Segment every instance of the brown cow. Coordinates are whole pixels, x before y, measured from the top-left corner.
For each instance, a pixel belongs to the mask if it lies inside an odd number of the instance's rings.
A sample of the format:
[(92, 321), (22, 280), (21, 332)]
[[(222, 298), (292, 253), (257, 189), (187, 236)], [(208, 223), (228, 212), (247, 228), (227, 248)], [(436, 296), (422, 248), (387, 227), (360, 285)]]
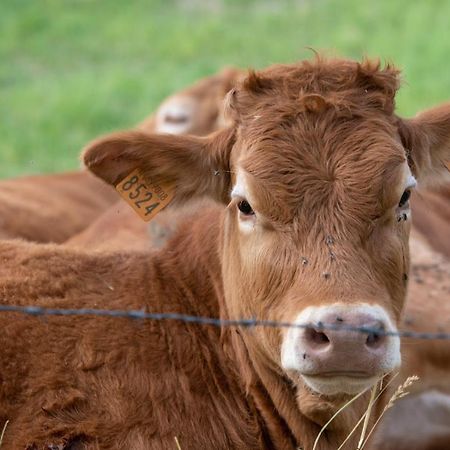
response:
[[(78, 448), (171, 448), (177, 436), (182, 448), (310, 448), (321, 427), (351, 394), (370, 388), (381, 375), (396, 368), (400, 362), (399, 339), (379, 332), (359, 333), (345, 329), (345, 325), (396, 331), (405, 298), (408, 272), (409, 196), (416, 177), (422, 182), (439, 177), (440, 159), (449, 158), (450, 106), (433, 109), (412, 120), (402, 120), (393, 113), (393, 98), (398, 85), (398, 71), (371, 63), (320, 60), (288, 66), (277, 66), (249, 76), (229, 97), (235, 123), (230, 128), (206, 138), (148, 135), (136, 131), (114, 135), (91, 144), (84, 156), (89, 168), (113, 185), (138, 167), (149, 177), (171, 179), (178, 185), (174, 203), (207, 195), (229, 206), (209, 208), (186, 220), (162, 251), (144, 252), (94, 253), (14, 242), (1, 244), (0, 292), (4, 303), (73, 307), (128, 308), (229, 318), (246, 317), (294, 322), (310, 328), (215, 329), (178, 323), (138, 322), (111, 319), (47, 317), (43, 320), (10, 314), (2, 316), (0, 416), (11, 420), (4, 442), (8, 449), (66, 444)], [(317, 449), (336, 449), (365, 409), (367, 396), (360, 398), (329, 427)], [(325, 329), (322, 324), (340, 326), (340, 330)], [(450, 305), (438, 306), (447, 315)], [(408, 153), (401, 144), (409, 140)], [(348, 448), (355, 448), (355, 440), (350, 440)]]
[[(64, 174), (32, 176), (0, 181), (0, 239), (20, 237), (32, 241), (61, 243), (82, 231), (111, 206), (108, 216), (114, 216), (115, 212), (121, 209), (120, 203), (114, 206), (118, 199), (117, 195), (110, 187), (86, 172), (62, 173)], [(163, 132), (197, 134), (205, 134), (213, 131), (226, 123), (222, 113), (222, 104), (225, 94), (242, 74), (238, 69), (229, 68), (203, 79), (191, 86), (173, 95), (163, 102), (155, 114), (146, 119), (138, 128), (148, 132)], [(141, 222), (130, 216), (126, 222), (126, 229), (142, 227)], [(122, 220), (116, 220), (116, 229)], [(130, 232), (122, 229), (122, 235)], [(84, 234), (80, 239), (87, 240)], [(106, 220), (102, 219), (100, 226)]]
[[(201, 190), (217, 189), (213, 194), (220, 200), (224, 194), (224, 186), (218, 183), (219, 187), (209, 185), (212, 172), (222, 174), (226, 185), (234, 184), (233, 194), (237, 199), (235, 203), (240, 211), (241, 219), (239, 226), (241, 234), (247, 237), (241, 241), (236, 239), (236, 228), (229, 232), (231, 245), (225, 246), (225, 261), (233, 260), (236, 266), (240, 268), (242, 278), (242, 269), (250, 265), (248, 276), (243, 278), (248, 282), (258, 285), (260, 271), (256, 272), (252, 279), (252, 262), (255, 266), (257, 261), (265, 261), (262, 257), (271, 251), (266, 248), (259, 250), (250, 258), (250, 262), (246, 260), (244, 251), (240, 250), (237, 256), (232, 252), (228, 253), (228, 248), (245, 248), (252, 249), (249, 254), (254, 253), (256, 243), (254, 235), (261, 239), (265, 230), (290, 232), (291, 228), (282, 226), (301, 215), (297, 210), (302, 210), (306, 212), (319, 210), (319, 227), (311, 234), (315, 237), (310, 241), (315, 243), (317, 238), (322, 237), (329, 247), (335, 242), (332, 234), (342, 232), (336, 224), (328, 225), (330, 235), (323, 230), (326, 216), (325, 211), (321, 211), (320, 202), (314, 197), (302, 198), (302, 184), (298, 179), (294, 179), (294, 174), (301, 178), (302, 170), (283, 169), (283, 162), (287, 168), (289, 162), (295, 160), (293, 154), (298, 157), (303, 165), (304, 181), (308, 184), (319, 183), (316, 179), (322, 179), (322, 197), (328, 200), (328, 206), (333, 205), (333, 201), (337, 203), (339, 213), (335, 219), (343, 222), (350, 219), (354, 220), (357, 205), (369, 215), (374, 213), (366, 210), (367, 205), (358, 202), (357, 198), (360, 194), (356, 188), (354, 203), (349, 205), (347, 210), (343, 207), (345, 183), (341, 180), (350, 175), (345, 169), (341, 169), (342, 162), (335, 156), (335, 167), (331, 167), (333, 156), (337, 153), (341, 156), (336, 149), (336, 139), (344, 138), (349, 140), (350, 144), (355, 145), (354, 140), (358, 140), (358, 133), (352, 133), (349, 138), (345, 136), (345, 127), (340, 124), (359, 123), (369, 124), (373, 119), (372, 126), (374, 130), (381, 125), (378, 118), (370, 117), (371, 108), (359, 110), (356, 115), (359, 120), (355, 120), (353, 108), (362, 105), (352, 99), (348, 100), (349, 92), (332, 92), (331, 96), (324, 96), (320, 93), (306, 93), (303, 97), (295, 91), (293, 80), (288, 81), (284, 73), (285, 68), (280, 68), (276, 74), (276, 81), (271, 77), (259, 77), (249, 78), (241, 91), (231, 99), (231, 108), (238, 111), (235, 115), (238, 131), (232, 129), (225, 137), (217, 138), (222, 146), (218, 151), (217, 160), (212, 159), (217, 155), (210, 157), (213, 161), (204, 171), (200, 181), (192, 179), (173, 167), (171, 158), (166, 156), (168, 150), (172, 150), (178, 154), (173, 159), (179, 162), (183, 158), (180, 153), (181, 143), (171, 142), (162, 144), (162, 151), (156, 150), (156, 144), (150, 139), (146, 142), (142, 137), (129, 135), (113, 137), (105, 143), (100, 142), (93, 155), (88, 153), (88, 161), (94, 169), (104, 177), (111, 182), (118, 182), (126, 173), (139, 166), (139, 159), (138, 152), (146, 153), (146, 157), (142, 156), (141, 168), (151, 176), (155, 177), (161, 176), (170, 177), (178, 181), (179, 197), (192, 195), (194, 185), (196, 191)], [(399, 181), (401, 172), (405, 189), (400, 194), (396, 211), (398, 223), (406, 221), (409, 213), (408, 202), (410, 191), (415, 182), (412, 172), (421, 177), (424, 182), (432, 177), (423, 175), (441, 171), (443, 176), (447, 175), (440, 160), (449, 158), (449, 151), (447, 141), (442, 137), (442, 145), (443, 149), (440, 153), (430, 154), (429, 149), (426, 156), (418, 150), (414, 154), (414, 148), (426, 148), (425, 142), (433, 132), (439, 139), (443, 133), (439, 127), (448, 126), (448, 107), (444, 107), (437, 111), (433, 111), (427, 115), (423, 126), (421, 120), (403, 121), (392, 115), (393, 103), (393, 98), (396, 88), (394, 76), (389, 80), (387, 75), (389, 71), (374, 73), (370, 73), (370, 64), (353, 77), (361, 84), (368, 83), (364, 90), (365, 96), (378, 107), (378, 112), (383, 111), (388, 117), (391, 113), (391, 119), (385, 121), (393, 127), (390, 131), (384, 122), (385, 129), (379, 135), (380, 141), (378, 145), (393, 149), (393, 145), (386, 136), (397, 134), (399, 140), (407, 146), (410, 165), (406, 165), (405, 161), (395, 160), (399, 157), (398, 144), (395, 151), (389, 151), (383, 148), (385, 158), (383, 172), (370, 172), (371, 177), (377, 176), (380, 188), (382, 188), (372, 200), (372, 208), (377, 207), (380, 212), (380, 216), (371, 217), (370, 226), (363, 232), (383, 238), (392, 239), (386, 231), (386, 219), (385, 212), (394, 195), (388, 201), (389, 195), (382, 183), (388, 175), (400, 185)], [(324, 364), (333, 367), (338, 367), (344, 353), (340, 354), (336, 349), (340, 346), (344, 348), (343, 341), (332, 333), (326, 333), (317, 332), (310, 335), (294, 331), (284, 336), (282, 350), (282, 366), (307, 373), (302, 378), (310, 387), (322, 393), (332, 394), (336, 388), (335, 380), (319, 379), (311, 379), (308, 375), (308, 371), (321, 371)], [(378, 273), (377, 278), (386, 277), (384, 291), (390, 301), (394, 300), (396, 295), (401, 296), (401, 291), (398, 284), (389, 279), (394, 261), (398, 269), (407, 265), (404, 248), (397, 244), (397, 251), (404, 257), (396, 262), (393, 250), (390, 257), (380, 253), (379, 257), (388, 261), (391, 267), (383, 273)], [(312, 321), (325, 321), (330, 320), (332, 315), (341, 316), (341, 308), (331, 308), (327, 305), (323, 310), (317, 306), (311, 311), (307, 308), (296, 318), (300, 323)], [(124, 164), (120, 168), (114, 162), (104, 164), (102, 151), (106, 148), (111, 152), (113, 160), (117, 151), (124, 151), (125, 155), (120, 162)], [(249, 307), (248, 302), (236, 301), (230, 301), (231, 306), (227, 305), (234, 313), (254, 311), (256, 300)], [(300, 82), (295, 80), (301, 90), (313, 90), (321, 82), (316, 79), (306, 70), (307, 81)], [(369, 155), (378, 153), (367, 151), (367, 146), (360, 141), (355, 141), (361, 147), (361, 153), (358, 157), (364, 161), (366, 171), (368, 162), (379, 169), (379, 164), (374, 164)], [(207, 152), (214, 143), (198, 142), (184, 142), (185, 147), (193, 151), (197, 150)], [(185, 171), (192, 173), (202, 173), (201, 168), (192, 161), (193, 156), (189, 155), (183, 160), (186, 164)], [(296, 143), (286, 143), (286, 132), (282, 135), (277, 132), (279, 128), (291, 130), (296, 127), (297, 132), (301, 134), (301, 138), (293, 139), (288, 133), (288, 137)], [(304, 116), (310, 118), (311, 128), (303, 129), (294, 118), (303, 115), (296, 110), (303, 107)], [(366, 275), (367, 286), (372, 286), (373, 291), (377, 293), (375, 297), (379, 297), (380, 280), (373, 280), (374, 275)], [(230, 278), (224, 287), (234, 286), (226, 296), (238, 298), (243, 295)], [(369, 315), (371, 320), (382, 322), (387, 329), (391, 326), (387, 318), (383, 318), (373, 309)], [(299, 155), (295, 153), (295, 146), (305, 145), (305, 140), (309, 150), (311, 146), (315, 151), (314, 156), (310, 156), (304, 152)], [(299, 361), (299, 348), (308, 351), (314, 360), (312, 363)], [(311, 170), (305, 172), (305, 168), (314, 170), (319, 163), (321, 156), (327, 170), (323, 168), (314, 172), (315, 178), (311, 182)], [(337, 294), (326, 291), (321, 294), (325, 299), (326, 303), (333, 301)], [(384, 342), (385, 348), (384, 356), (393, 357), (395, 350)], [(390, 306), (391, 317), (398, 318), (399, 304)], [(363, 218), (359, 216), (354, 227), (357, 233), (361, 233)], [(319, 120), (328, 115), (334, 118), (338, 126), (330, 126), (330, 122)], [(369, 317), (355, 319), (351, 312), (345, 321), (369, 321)], [(302, 228), (302, 224), (305, 220), (298, 219), (299, 233), (307, 234), (308, 228)], [(283, 153), (288, 153), (284, 157), (276, 153), (275, 146), (283, 145)], [(369, 248), (367, 253), (373, 257), (378, 255), (374, 248)], [(336, 350), (330, 354), (321, 352), (323, 348), (331, 348)], [(275, 176), (281, 167), (281, 174), (286, 174), (283, 179), (284, 185), (280, 180), (281, 176)], [(250, 204), (255, 204), (262, 210), (257, 214)], [(342, 250), (342, 259), (348, 258), (348, 249)], [(274, 217), (279, 219), (281, 214), (283, 220), (280, 219), (279, 228), (274, 223)], [(333, 262), (336, 258), (336, 253), (330, 249), (330, 257)], [(224, 275), (229, 271), (236, 278), (236, 272), (231, 269), (225, 268)], [(361, 361), (361, 366), (374, 364), (365, 359)], [(325, 279), (330, 279), (332, 273), (325, 271), (323, 275)], [(283, 258), (288, 259), (288, 250), (284, 249)], [(301, 70), (296, 74), (300, 80), (304, 74)], [(236, 176), (227, 178), (227, 172), (233, 172)], [(275, 105), (271, 103), (275, 99), (274, 90), (278, 95)], [(265, 269), (271, 277), (272, 267)], [(332, 84), (333, 76), (324, 83)], [(258, 155), (265, 163), (261, 163), (254, 154)], [(252, 202), (248, 202), (248, 196), (254, 196)], [(368, 188), (361, 185), (361, 190), (365, 192)], [(328, 86), (321, 88), (328, 94)], [(368, 261), (361, 261), (358, 269)], [(130, 148), (139, 148), (128, 154)], [(349, 185), (355, 189), (355, 180)], [(319, 352), (314, 348), (320, 343)], [(359, 134), (366, 137), (361, 128)], [(319, 152), (327, 152), (326, 158)], [(338, 389), (343, 390), (342, 385), (338, 384)], [(402, 146), (403, 158), (406, 152)], [(344, 291), (341, 296), (350, 295)], [(397, 175), (392, 167), (397, 167)], [(268, 183), (273, 189), (266, 188)], [(319, 299), (314, 299), (317, 303), (321, 303)], [(321, 262), (328, 269), (328, 264)], [(340, 379), (339, 383), (347, 383)], [(290, 151), (284, 150), (285, 145)], [(304, 253), (305, 248), (299, 247)], [(437, 139), (433, 135), (430, 139)], [(399, 169), (403, 165), (403, 172)], [(370, 78), (373, 83), (370, 87)], [(224, 139), (225, 144), (219, 140)], [(240, 262), (239, 257), (245, 261)], [(382, 360), (381, 365), (387, 361)], [(243, 158), (243, 163), (238, 165)], [(213, 170), (214, 163), (217, 167)], [(208, 167), (210, 171), (208, 179)], [(285, 269), (285, 263), (281, 266)], [(272, 166), (274, 171), (269, 170)], [(350, 165), (348, 161), (344, 164)], [(309, 207), (304, 206), (305, 202)], [(353, 278), (358, 279), (359, 275)], [(297, 273), (292, 269), (292, 273)]]

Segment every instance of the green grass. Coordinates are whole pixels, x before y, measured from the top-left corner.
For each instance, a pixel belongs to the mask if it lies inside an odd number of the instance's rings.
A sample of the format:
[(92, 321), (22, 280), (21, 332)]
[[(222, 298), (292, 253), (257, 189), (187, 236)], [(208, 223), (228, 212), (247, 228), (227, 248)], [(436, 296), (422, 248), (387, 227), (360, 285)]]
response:
[(203, 76), (214, 72), (224, 65), (263, 67), (274, 62), (287, 62), (311, 56), (308, 46), (338, 55), (359, 58), (364, 55), (377, 56), (393, 61), (404, 71), (405, 85), (398, 99), (399, 110), (409, 116), (420, 109), (450, 98), (450, 42), (448, 28), (450, 13), (450, 2), (443, 0), (416, 2), (409, 0), (279, 0), (263, 1), (213, 0), (0, 0), (0, 178), (22, 174), (59, 171), (78, 167), (78, 152), (86, 142), (102, 133), (132, 126), (152, 111), (165, 96)]

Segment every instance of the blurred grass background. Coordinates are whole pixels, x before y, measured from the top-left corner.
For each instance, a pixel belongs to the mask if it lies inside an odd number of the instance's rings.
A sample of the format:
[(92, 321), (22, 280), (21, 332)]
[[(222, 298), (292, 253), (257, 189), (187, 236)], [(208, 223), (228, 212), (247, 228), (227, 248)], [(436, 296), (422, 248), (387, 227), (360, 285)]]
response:
[(411, 115), (420, 109), (450, 98), (450, 40), (449, 31), (450, 3), (446, 0), (430, 0), (419, 2), (408, 0), (263, 0), (259, 1), (215, 0), (0, 0), (0, 177), (65, 170), (78, 167), (78, 153), (85, 143), (100, 134), (116, 129), (131, 127), (153, 111), (164, 97), (203, 76), (213, 73), (225, 65), (260, 68), (272, 63), (293, 61), (312, 56), (307, 46), (335, 55), (356, 58), (367, 55), (395, 62), (404, 72), (405, 83), (397, 101), (401, 114)]

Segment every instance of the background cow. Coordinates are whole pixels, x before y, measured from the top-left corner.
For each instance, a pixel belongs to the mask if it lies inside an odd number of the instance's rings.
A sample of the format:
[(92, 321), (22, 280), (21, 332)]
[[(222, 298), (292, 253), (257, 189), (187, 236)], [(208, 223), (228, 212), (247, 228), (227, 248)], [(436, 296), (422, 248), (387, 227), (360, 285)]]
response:
[[(110, 216), (114, 216), (115, 212), (123, 208), (118, 204), (113, 206), (119, 198), (113, 189), (86, 172), (62, 173), (64, 174), (32, 176), (0, 181), (0, 239), (20, 237), (31, 241), (60, 243), (81, 232), (111, 206)], [(214, 75), (204, 78), (193, 85), (173, 95), (163, 102), (156, 112), (137, 127), (146, 132), (170, 133), (205, 134), (222, 126), (226, 123), (222, 113), (222, 104), (225, 94), (242, 74), (238, 69), (227, 68)], [(127, 228), (138, 228), (140, 223), (129, 218)]]
[[(224, 99), (226, 94), (243, 76), (244, 72), (234, 68), (225, 68), (216, 75), (201, 80), (189, 88), (168, 98), (160, 107), (155, 115), (144, 121), (139, 127), (145, 131), (155, 130), (160, 133), (205, 135), (225, 127), (228, 122), (224, 115)], [(140, 249), (163, 245), (166, 240), (177, 226), (177, 218), (184, 216), (172, 211), (165, 211), (147, 225), (125, 202), (121, 201), (110, 208), (100, 217), (82, 232), (68, 240), (67, 245), (82, 248), (111, 249)], [(184, 208), (188, 210), (193, 207), (191, 203)]]
[[(396, 450), (416, 449), (421, 450), (444, 450), (450, 446), (450, 403), (449, 382), (450, 364), (449, 355), (450, 351), (448, 341), (404, 339), (402, 341), (403, 377), (414, 375), (420, 376), (420, 381), (413, 384), (408, 390), (411, 394), (396, 401), (386, 413), (375, 432), (369, 449)], [(424, 237), (415, 232), (411, 236), (410, 242), (412, 259), (408, 295), (402, 319), (402, 329), (415, 332), (450, 332), (450, 322), (447, 305), (450, 294), (450, 265), (447, 259), (430, 247)]]

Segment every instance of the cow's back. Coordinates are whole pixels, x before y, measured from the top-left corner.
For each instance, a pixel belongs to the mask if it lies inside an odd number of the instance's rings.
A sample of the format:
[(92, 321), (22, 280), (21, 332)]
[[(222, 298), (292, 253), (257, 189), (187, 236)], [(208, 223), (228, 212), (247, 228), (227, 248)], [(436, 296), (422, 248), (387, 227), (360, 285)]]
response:
[(129, 205), (121, 201), (112, 206), (82, 232), (72, 237), (64, 244), (69, 247), (102, 250), (138, 250), (162, 248), (176, 231), (181, 224), (194, 213), (200, 214), (212, 208), (222, 208), (212, 200), (204, 199), (195, 201), (187, 202), (183, 205), (175, 208), (166, 208), (149, 222), (144, 222)]
[(107, 185), (87, 172), (70, 172), (61, 174), (32, 176), (0, 181), (0, 239), (22, 238), (30, 241), (43, 242), (53, 242), (60, 243), (82, 230), (99, 216), (108, 207), (118, 200), (117, 194)]

